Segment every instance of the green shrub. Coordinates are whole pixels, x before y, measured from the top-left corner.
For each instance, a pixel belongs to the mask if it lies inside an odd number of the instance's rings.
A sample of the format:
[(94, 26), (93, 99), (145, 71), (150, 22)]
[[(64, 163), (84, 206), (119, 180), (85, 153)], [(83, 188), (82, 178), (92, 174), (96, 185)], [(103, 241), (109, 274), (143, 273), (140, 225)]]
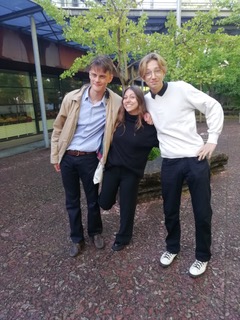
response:
[(160, 152), (159, 148), (155, 147), (153, 147), (148, 156), (148, 161), (152, 161), (159, 157), (160, 156)]

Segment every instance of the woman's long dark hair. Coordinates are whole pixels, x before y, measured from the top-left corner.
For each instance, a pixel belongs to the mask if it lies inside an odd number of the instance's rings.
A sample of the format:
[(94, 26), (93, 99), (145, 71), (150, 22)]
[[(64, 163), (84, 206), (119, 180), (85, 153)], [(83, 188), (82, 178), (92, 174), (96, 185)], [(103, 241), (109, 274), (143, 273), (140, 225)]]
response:
[[(143, 92), (142, 91), (138, 86), (134, 85), (132, 85), (125, 89), (125, 90), (123, 93), (123, 98), (125, 94), (130, 88), (134, 93), (135, 93), (138, 104), (138, 112), (136, 124), (136, 130), (137, 130), (144, 125), (142, 123), (143, 116), (147, 111)], [(118, 112), (118, 114), (115, 125), (114, 130), (119, 126), (123, 125), (124, 127), (125, 121), (125, 109), (123, 105), (123, 99), (122, 97), (122, 102)]]

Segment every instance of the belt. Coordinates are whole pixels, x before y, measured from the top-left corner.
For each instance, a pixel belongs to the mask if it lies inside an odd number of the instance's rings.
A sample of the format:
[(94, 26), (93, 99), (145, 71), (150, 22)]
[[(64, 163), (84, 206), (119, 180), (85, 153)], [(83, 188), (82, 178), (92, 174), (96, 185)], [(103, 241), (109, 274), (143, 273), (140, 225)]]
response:
[(95, 153), (96, 155), (96, 152), (86, 152), (75, 150), (68, 150), (67, 149), (66, 154), (78, 157), (79, 156), (93, 154)]

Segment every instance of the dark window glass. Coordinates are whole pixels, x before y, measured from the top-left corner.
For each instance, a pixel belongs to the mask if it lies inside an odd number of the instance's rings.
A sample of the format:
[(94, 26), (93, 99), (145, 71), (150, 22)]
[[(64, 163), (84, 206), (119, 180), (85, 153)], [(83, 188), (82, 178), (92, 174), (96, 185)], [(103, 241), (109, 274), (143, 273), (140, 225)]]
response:
[(12, 125), (18, 124), (31, 123), (35, 118), (35, 114), (34, 112), (32, 94), (30, 84), (30, 78), (28, 73), (13, 72), (9, 71), (0, 70), (0, 126), (2, 126), (0, 132), (0, 139), (10, 138), (12, 136), (18, 136), (26, 134), (35, 133), (35, 125), (25, 126), (9, 126)]
[[(42, 81), (44, 90), (48, 88), (59, 88), (59, 78), (56, 76), (44, 76), (46, 75), (42, 76)], [(38, 88), (36, 87), (38, 86), (37, 84), (37, 80), (36, 76), (33, 77), (34, 83), (34, 87)]]
[(7, 71), (0, 70), (0, 87), (8, 87), (12, 88), (17, 87), (17, 88), (30, 87), (30, 79), (28, 74), (26, 73), (22, 73)]
[(1, 96), (0, 102), (0, 106), (3, 105), (15, 105), (32, 103), (32, 96), (31, 89), (29, 88), (17, 87), (19, 88), (13, 87), (8, 88), (6, 87), (0, 87), (0, 98)]

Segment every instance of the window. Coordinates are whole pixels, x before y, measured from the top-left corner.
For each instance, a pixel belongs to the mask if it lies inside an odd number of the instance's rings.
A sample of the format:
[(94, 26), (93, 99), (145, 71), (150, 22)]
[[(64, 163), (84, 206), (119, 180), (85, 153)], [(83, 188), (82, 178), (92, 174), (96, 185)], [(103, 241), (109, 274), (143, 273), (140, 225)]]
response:
[[(36, 133), (36, 129), (34, 125), (27, 125), (33, 122), (35, 118), (31, 88), (30, 83), (30, 78), (28, 73), (22, 73), (0, 70), (0, 135), (0, 139), (3, 139), (21, 135), (28, 134)], [(26, 124), (26, 125), (16, 126), (18, 124)]]
[[(47, 119), (55, 119), (58, 113), (60, 107), (61, 101), (61, 94), (59, 84), (59, 80), (57, 76), (48, 76), (44, 75), (42, 78), (44, 95), (46, 114)], [(39, 99), (37, 83), (37, 78), (35, 77), (33, 78), (34, 88), (34, 98), (36, 103), (38, 120), (41, 120), (40, 104)]]

